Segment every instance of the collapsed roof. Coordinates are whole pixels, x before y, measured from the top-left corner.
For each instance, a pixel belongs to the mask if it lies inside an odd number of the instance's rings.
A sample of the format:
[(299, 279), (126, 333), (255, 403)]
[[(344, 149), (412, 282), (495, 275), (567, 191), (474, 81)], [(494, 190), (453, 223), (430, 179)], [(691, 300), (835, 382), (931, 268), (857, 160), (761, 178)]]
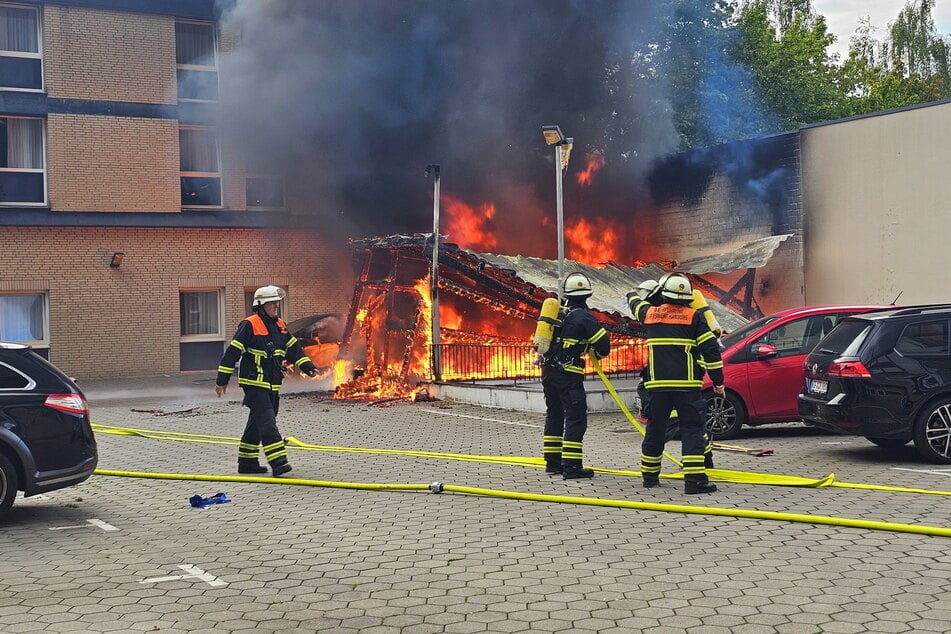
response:
[[(510, 315), (535, 320), (544, 298), (557, 295), (558, 275), (558, 261), (540, 258), (479, 253), (461, 249), (456, 244), (439, 242), (439, 290), (467, 297), (476, 302)], [(614, 263), (596, 267), (565, 259), (564, 272), (581, 271), (591, 279), (594, 292), (587, 305), (596, 311), (609, 330), (642, 336), (644, 331), (631, 318), (624, 296), (642, 281), (658, 278), (668, 272), (657, 263), (635, 268)], [(432, 234), (413, 234), (350, 240), (354, 253), (363, 252), (380, 260), (380, 266), (367, 266), (367, 270), (377, 269), (379, 279), (399, 279), (397, 251), (418, 262), (432, 259)], [(712, 262), (733, 262), (743, 269), (758, 261), (765, 262), (779, 243), (789, 236), (779, 236), (774, 239), (759, 240), (732, 253), (714, 257)], [(729, 331), (742, 326), (747, 320), (739, 314), (708, 297), (711, 308), (724, 330)], [(692, 274), (700, 268), (692, 265), (677, 268)], [(426, 272), (416, 266), (411, 268), (420, 273)], [(388, 256), (373, 252), (394, 253)], [(373, 283), (364, 275), (364, 282)]]

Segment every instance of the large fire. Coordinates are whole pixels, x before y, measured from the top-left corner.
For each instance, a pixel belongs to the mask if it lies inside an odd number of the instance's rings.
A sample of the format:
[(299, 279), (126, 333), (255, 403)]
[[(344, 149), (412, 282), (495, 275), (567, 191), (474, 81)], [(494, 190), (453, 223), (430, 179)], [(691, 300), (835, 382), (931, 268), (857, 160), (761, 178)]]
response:
[[(434, 345), (431, 264), (432, 248), (413, 237), (401, 236), (396, 239), (373, 239), (363, 242), (367, 250), (355, 253), (355, 263), (362, 269), (339, 359), (334, 362), (335, 398), (409, 399), (437, 380), (537, 377), (540, 372), (531, 343), (539, 307), (546, 294), (516, 278), (503, 282), (482, 271), (485, 263), (459, 265), (460, 257), (441, 259), (438, 294), (438, 345)], [(496, 205), (492, 202), (470, 203), (444, 191), (441, 196), (444, 221), (441, 229), (455, 248), (493, 254), (502, 238), (510, 242), (516, 237), (496, 227)], [(573, 214), (565, 224), (566, 258), (592, 265), (621, 260), (623, 232), (603, 217)], [(617, 351), (601, 362), (604, 371), (633, 370), (644, 363), (643, 341), (630, 336), (612, 341)], [(577, 184), (588, 187), (606, 162), (602, 153), (589, 153), (584, 169), (576, 176)], [(528, 231), (555, 229), (543, 218), (540, 227)]]

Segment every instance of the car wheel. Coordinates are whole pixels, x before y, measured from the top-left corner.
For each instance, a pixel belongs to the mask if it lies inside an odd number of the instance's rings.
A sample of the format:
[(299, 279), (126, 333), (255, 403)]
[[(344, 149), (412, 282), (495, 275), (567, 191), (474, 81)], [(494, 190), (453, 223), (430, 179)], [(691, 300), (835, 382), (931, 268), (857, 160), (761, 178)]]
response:
[(939, 464), (951, 464), (951, 399), (945, 398), (935, 402), (924, 409), (919, 416), (914, 427), (913, 436), (915, 446), (920, 455), (929, 462)]
[(0, 453), (0, 514), (8, 511), (12, 506), (18, 490), (18, 478), (16, 468), (4, 454)]
[(706, 429), (713, 441), (735, 438), (746, 421), (746, 412), (745, 407), (739, 398), (734, 394), (728, 391), (722, 396), (718, 395), (711, 390), (704, 393), (707, 401), (707, 412)]
[(888, 449), (896, 449), (905, 446), (909, 441), (909, 439), (879, 438), (867, 437), (867, 440), (880, 447)]

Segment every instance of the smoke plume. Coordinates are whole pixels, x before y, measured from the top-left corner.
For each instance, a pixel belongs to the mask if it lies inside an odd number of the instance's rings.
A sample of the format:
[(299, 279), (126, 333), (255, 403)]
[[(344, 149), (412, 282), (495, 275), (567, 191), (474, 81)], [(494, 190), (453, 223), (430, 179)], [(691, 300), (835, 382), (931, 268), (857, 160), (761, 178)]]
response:
[[(642, 58), (672, 19), (668, 13), (676, 3), (600, 0), (220, 0), (225, 37), (222, 43), (222, 126), (255, 163), (286, 175), (290, 199), (308, 214), (316, 214), (344, 238), (432, 231), (433, 182), (424, 175), (427, 164), (441, 164), (441, 189), (455, 203), (496, 212), (480, 228), (498, 237), (497, 252), (554, 257), (554, 151), (543, 142), (541, 126), (555, 124), (576, 140), (564, 181), (566, 225), (575, 213), (611, 219), (628, 218), (650, 198), (649, 174), (658, 159), (676, 153), (680, 140), (674, 125), (667, 81), (660, 65)], [(602, 162), (584, 185), (573, 174), (584, 171), (590, 156)]]

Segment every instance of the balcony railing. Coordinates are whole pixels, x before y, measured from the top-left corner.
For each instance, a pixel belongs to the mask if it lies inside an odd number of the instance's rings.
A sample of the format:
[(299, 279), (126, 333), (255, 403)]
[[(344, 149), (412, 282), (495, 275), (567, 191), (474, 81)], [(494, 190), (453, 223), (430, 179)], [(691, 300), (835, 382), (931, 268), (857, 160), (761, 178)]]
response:
[[(535, 364), (536, 354), (531, 345), (490, 344), (450, 344), (439, 344), (441, 380), (461, 382), (468, 381), (509, 379), (541, 379), (541, 367)], [(644, 339), (631, 339), (613, 342), (610, 354), (599, 362), (603, 371), (617, 377), (635, 376), (647, 362), (647, 347)], [(596, 371), (586, 358), (586, 378), (596, 377)]]

